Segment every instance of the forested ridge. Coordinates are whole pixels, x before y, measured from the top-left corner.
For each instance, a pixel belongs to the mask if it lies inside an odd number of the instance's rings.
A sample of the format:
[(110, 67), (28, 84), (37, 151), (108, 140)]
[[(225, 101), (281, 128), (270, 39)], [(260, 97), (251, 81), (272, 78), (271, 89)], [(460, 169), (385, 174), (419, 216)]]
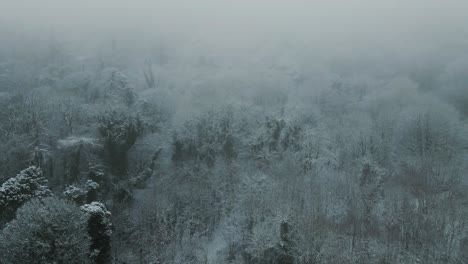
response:
[(172, 40), (163, 36), (147, 45), (137, 41), (105, 36), (90, 47), (59, 36), (30, 38), (2, 32), (5, 42), (0, 51), (0, 263), (155, 263), (311, 264), (316, 263), (468, 263), (468, 167), (468, 56), (465, 48), (452, 46), (415, 48), (405, 53), (370, 50), (360, 53), (329, 55), (292, 40), (241, 49), (218, 50), (194, 41)]

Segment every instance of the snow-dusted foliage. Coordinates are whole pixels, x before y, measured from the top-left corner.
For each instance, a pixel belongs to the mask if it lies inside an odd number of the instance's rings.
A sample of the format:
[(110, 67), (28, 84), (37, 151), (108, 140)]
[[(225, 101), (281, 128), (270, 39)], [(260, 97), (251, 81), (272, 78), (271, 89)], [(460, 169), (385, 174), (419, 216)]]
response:
[(97, 193), (99, 188), (99, 184), (91, 180), (87, 180), (85, 184), (83, 186), (79, 187), (72, 185), (66, 187), (64, 192), (63, 193), (64, 197), (81, 205), (85, 203), (86, 202), (90, 203), (95, 201), (97, 198)]
[(69, 199), (75, 201), (82, 200), (84, 195), (85, 195), (84, 191), (80, 188), (73, 185), (70, 185), (69, 187), (68, 185), (63, 193), (64, 196)]
[[(111, 214), (107, 209), (105, 205), (99, 202), (92, 202), (92, 203), (81, 206), (81, 210), (90, 216), (98, 215), (98, 216), (102, 217), (102, 224), (106, 224), (105, 225), (110, 227), (110, 222), (109, 218)], [(110, 235), (112, 232), (110, 228), (106, 230), (106, 234)]]
[(95, 190), (99, 188), (99, 184), (91, 180), (87, 180), (86, 185), (85, 183), (85, 188), (87, 191), (91, 190)]
[(64, 175), (63, 180), (68, 184), (75, 184), (84, 180), (85, 176), (85, 172), (89, 170), (91, 164), (95, 163), (98, 158), (98, 154), (102, 149), (102, 144), (98, 142), (98, 139), (87, 137), (70, 136), (68, 137), (57, 141), (58, 149), (63, 157)]
[(131, 114), (121, 109), (114, 108), (113, 110), (106, 111), (99, 116), (98, 130), (104, 141), (104, 145), (107, 151), (110, 162), (112, 172), (117, 175), (124, 175), (127, 171), (127, 152), (135, 143), (137, 139), (141, 134), (143, 129), (141, 119), (137, 116)]
[(10, 214), (15, 212), (17, 208), (33, 198), (37, 198), (50, 196), (51, 192), (47, 185), (48, 181), (43, 176), (42, 169), (32, 166), (21, 171), (20, 173), (4, 182), (0, 188), (0, 207), (2, 214), (10, 215)]
[(33, 199), (18, 210), (16, 219), (9, 223), (0, 233), (0, 242), (1, 262), (6, 264), (23, 263), (90, 263), (88, 256), (89, 241), (86, 235), (86, 221), (84, 215), (77, 206), (69, 202), (52, 197), (41, 199)]
[[(14, 235), (3, 234), (0, 263), (58, 263), (167, 264), (313, 264), (342, 263), (457, 264), (468, 263), (468, 15), (468, 1), (372, 1), (263, 1), (192, 1), (186, 12), (170, 1), (124, 1), (107, 0), (93, 1), (93, 8), (78, 9), (82, 2), (57, 0), (13, 1), (0, 8), (0, 228)], [(19, 2), (27, 2), (31, 12), (9, 12)], [(85, 238), (83, 255), (68, 241)], [(85, 228), (69, 231), (82, 216)]]
[(260, 165), (268, 163), (282, 155), (283, 153), (288, 151), (290, 155), (294, 155), (297, 152), (301, 151), (303, 147), (301, 143), (304, 138), (304, 128), (298, 124), (294, 124), (294, 122), (288, 121), (271, 116), (265, 118), (266, 119), (263, 126), (259, 127), (254, 136), (249, 142), (251, 155)]
[(99, 147), (99, 145), (96, 139), (95, 138), (85, 137), (70, 136), (70, 137), (63, 139), (58, 140), (59, 149), (60, 148), (70, 148), (82, 145), (86, 146), (95, 147)]
[(106, 111), (99, 116), (99, 132), (103, 137), (106, 143), (111, 145), (126, 146), (128, 147), (134, 144), (142, 129), (142, 125), (141, 121), (138, 116), (134, 116), (126, 112), (122, 109), (111, 109), (113, 110)]
[(217, 158), (222, 158), (228, 161), (234, 159), (238, 154), (235, 148), (235, 143), (236, 139), (233, 133), (236, 129), (231, 110), (223, 110), (221, 111), (211, 111), (195, 118), (185, 123), (179, 131), (173, 135), (173, 144), (172, 142), (173, 151), (172, 160), (177, 163), (188, 161), (194, 161), (204, 163), (212, 168)]
[(90, 204), (86, 204), (81, 207), (81, 211), (87, 215), (87, 226), (88, 234), (91, 239), (90, 251), (90, 255), (93, 260), (96, 264), (104, 264), (111, 263), (111, 251), (110, 237), (112, 233), (112, 224), (110, 220), (111, 214), (107, 209), (105, 205), (99, 202), (93, 202)]
[(93, 85), (90, 97), (92, 101), (96, 101), (103, 102), (110, 105), (117, 104), (122, 104), (128, 106), (130, 106), (136, 102), (136, 95), (132, 86), (125, 75), (122, 72), (115, 68), (107, 68), (102, 71)]

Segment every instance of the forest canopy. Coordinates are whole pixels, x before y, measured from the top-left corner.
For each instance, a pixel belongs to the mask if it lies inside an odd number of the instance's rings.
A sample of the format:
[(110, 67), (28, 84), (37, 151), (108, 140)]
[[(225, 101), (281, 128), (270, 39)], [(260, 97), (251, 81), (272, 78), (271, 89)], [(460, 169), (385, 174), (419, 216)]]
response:
[(0, 226), (0, 263), (181, 263), (292, 264), (332, 263), (468, 263), (468, 192), (468, 73), (468, 20), (465, 13), (468, 5), (457, 1), (286, 1), (122, 1), (62, 1), (54, 0), (34, 1), (16, 0), (0, 4)]

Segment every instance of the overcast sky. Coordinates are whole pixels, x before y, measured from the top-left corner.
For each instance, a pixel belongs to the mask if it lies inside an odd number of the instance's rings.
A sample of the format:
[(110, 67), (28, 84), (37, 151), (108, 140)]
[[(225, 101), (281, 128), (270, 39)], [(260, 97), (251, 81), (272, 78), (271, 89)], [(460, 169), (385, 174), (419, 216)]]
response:
[(0, 0), (0, 22), (19, 32), (39, 32), (51, 30), (61, 34), (106, 33), (133, 34), (168, 34), (223, 43), (241, 39), (245, 42), (263, 38), (291, 39), (299, 41), (329, 45), (360, 45), (364, 43), (390, 46), (405, 43), (442, 43), (466, 40), (468, 29), (468, 1), (464, 0), (303, 0), (173, 0), (20, 0)]

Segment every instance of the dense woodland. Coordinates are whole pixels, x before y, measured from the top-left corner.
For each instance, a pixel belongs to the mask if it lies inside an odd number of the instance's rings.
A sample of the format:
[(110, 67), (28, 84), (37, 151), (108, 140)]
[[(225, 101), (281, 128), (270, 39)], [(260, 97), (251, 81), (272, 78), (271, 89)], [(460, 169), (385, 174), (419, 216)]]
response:
[(37, 38), (5, 37), (0, 57), (0, 263), (188, 263), (285, 264), (340, 263), (468, 263), (467, 157), (468, 151), (468, 53), (462, 48), (431, 50), (420, 56), (378, 56), (380, 51), (329, 58), (290, 43), (263, 46), (252, 50), (231, 50), (231, 55), (161, 38), (147, 46), (106, 37), (95, 47), (83, 47), (51, 35)]

